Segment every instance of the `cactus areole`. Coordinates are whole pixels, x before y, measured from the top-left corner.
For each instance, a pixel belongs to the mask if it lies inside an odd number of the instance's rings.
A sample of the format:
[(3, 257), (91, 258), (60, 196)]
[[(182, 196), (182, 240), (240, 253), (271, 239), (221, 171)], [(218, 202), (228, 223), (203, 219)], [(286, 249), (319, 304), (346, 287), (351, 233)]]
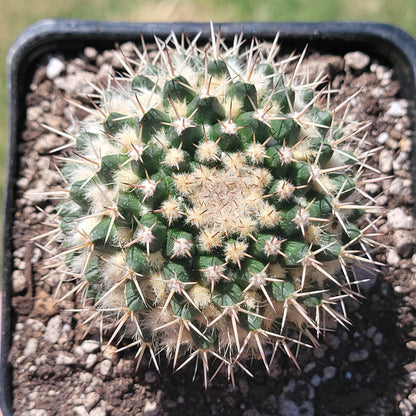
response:
[(202, 45), (195, 39), (187, 43), (173, 34), (163, 41), (156, 40), (156, 47), (138, 50), (136, 61), (120, 55), (126, 72), (109, 80), (108, 87), (96, 86), (97, 95), (86, 119), (80, 122), (77, 135), (64, 134), (76, 146), (60, 169), (65, 180), (64, 198), (57, 207), (61, 250), (55, 258), (63, 258), (63, 279), (74, 278), (86, 309), (92, 309), (111, 331), (110, 342), (125, 339), (124, 344), (137, 347), (139, 359), (147, 348), (157, 368), (157, 353), (164, 351), (176, 369), (200, 357), (206, 385), (211, 366), (226, 368), (232, 376), (235, 366), (244, 368), (244, 359), (255, 357), (263, 360), (267, 372), (279, 346), (295, 361), (294, 351), (300, 344), (314, 346), (330, 317), (343, 325), (349, 324), (343, 303), (345, 297), (354, 297), (357, 289), (353, 271), (355, 267), (374, 263), (369, 257), (360, 257), (360, 252), (367, 252), (366, 213), (377, 210), (359, 189), (369, 152), (360, 151), (363, 125), (347, 123), (345, 115), (349, 101), (331, 107), (331, 87), (322, 88), (323, 78), (311, 78), (302, 53), (279, 60), (277, 38), (269, 43), (237, 37), (228, 45), (213, 30), (211, 42)]

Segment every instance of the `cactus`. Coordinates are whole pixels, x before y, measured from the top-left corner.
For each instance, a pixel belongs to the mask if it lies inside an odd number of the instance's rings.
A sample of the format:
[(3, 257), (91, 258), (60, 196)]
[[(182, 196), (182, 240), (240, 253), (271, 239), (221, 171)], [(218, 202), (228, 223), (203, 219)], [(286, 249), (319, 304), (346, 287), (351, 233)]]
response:
[(187, 44), (173, 34), (164, 42), (157, 40), (155, 50), (143, 49), (134, 61), (121, 56), (126, 73), (114, 79), (107, 88), (96, 87), (98, 99), (87, 110), (90, 114), (73, 138), (76, 148), (60, 170), (66, 181), (64, 192), (66, 197), (57, 207), (62, 250), (55, 258), (65, 259), (64, 277), (76, 278), (77, 284), (71, 293), (82, 292), (85, 308), (92, 308), (113, 330), (110, 341), (126, 338), (128, 346), (137, 346), (139, 360), (147, 348), (157, 368), (157, 354), (163, 349), (177, 369), (200, 357), (206, 386), (212, 360), (225, 369), (231, 378), (236, 365), (244, 369), (244, 359), (255, 357), (262, 360), (267, 371), (279, 346), (296, 364), (293, 346), (315, 346), (329, 316), (343, 325), (349, 324), (343, 305), (344, 298), (357, 296), (352, 275), (354, 267), (374, 264), (366, 247), (373, 242), (368, 232), (373, 223), (363, 226), (366, 214), (378, 210), (360, 188), (369, 152), (359, 152), (361, 128), (346, 123), (344, 116), (347, 102), (331, 109), (328, 88), (322, 90), (322, 78), (310, 81), (302, 62), (304, 54), (277, 61), (277, 36), (273, 44), (254, 41), (245, 49), (240, 35), (230, 47), (213, 30), (211, 42), (201, 47), (196, 38)]

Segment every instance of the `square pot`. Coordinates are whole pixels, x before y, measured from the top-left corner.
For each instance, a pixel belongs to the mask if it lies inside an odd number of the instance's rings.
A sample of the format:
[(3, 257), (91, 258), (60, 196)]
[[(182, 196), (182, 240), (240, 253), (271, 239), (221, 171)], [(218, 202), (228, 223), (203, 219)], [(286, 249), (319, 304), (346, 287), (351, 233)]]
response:
[[(58, 55), (66, 57), (75, 57), (87, 47), (92, 47), (100, 51), (113, 48), (115, 44), (130, 41), (139, 41), (139, 33), (150, 43), (154, 34), (161, 38), (167, 37), (172, 30), (178, 34), (183, 32), (192, 37), (201, 31), (201, 41), (209, 39), (210, 33), (209, 24), (188, 23), (160, 24), (115, 23), (45, 20), (27, 29), (17, 40), (10, 50), (8, 58), (9, 128), (8, 178), (5, 190), (4, 205), (3, 261), (2, 276), (2, 297), (0, 369), (0, 406), (4, 416), (11, 415), (12, 387), (11, 370), (8, 358), (13, 335), (14, 317), (11, 305), (12, 291), (11, 282), (13, 269), (12, 226), (16, 212), (15, 197), (16, 182), (19, 166), (18, 158), (19, 148), (24, 144), (21, 137), (24, 127), (26, 110), (25, 97), (29, 91), (35, 68), (49, 56)], [(411, 37), (399, 29), (388, 25), (363, 23), (226, 23), (221, 25), (221, 35), (229, 40), (243, 30), (246, 37), (256, 36), (266, 40), (273, 40), (276, 32), (280, 32), (283, 53), (302, 49), (308, 43), (308, 50), (322, 54), (331, 54), (343, 57), (347, 52), (360, 51), (392, 69), (395, 77), (402, 87), (400, 91), (400, 97), (410, 101), (409, 111), (413, 111), (416, 103), (416, 43)], [(363, 406), (375, 398), (372, 392), (369, 388), (359, 394), (347, 396), (346, 402), (339, 404), (338, 410), (343, 408), (343, 413), (362, 407), (348, 407), (348, 401), (361, 402)], [(289, 401), (290, 390), (286, 396), (279, 395), (278, 406), (281, 412)], [(314, 378), (305, 377), (318, 387), (320, 375)], [(360, 362), (361, 358), (356, 355), (350, 357), (351, 363)], [(255, 396), (259, 403), (265, 398), (258, 391)], [(332, 409), (330, 402), (327, 414), (337, 413), (337, 409)], [(323, 409), (322, 398), (318, 398), (315, 404)], [(264, 378), (257, 388), (268, 383)], [(411, 165), (415, 170), (414, 153)], [(245, 403), (253, 405), (248, 398)], [(343, 376), (349, 378), (347, 370)], [(239, 389), (244, 390), (244, 382)], [(239, 395), (236, 400), (242, 400)]]

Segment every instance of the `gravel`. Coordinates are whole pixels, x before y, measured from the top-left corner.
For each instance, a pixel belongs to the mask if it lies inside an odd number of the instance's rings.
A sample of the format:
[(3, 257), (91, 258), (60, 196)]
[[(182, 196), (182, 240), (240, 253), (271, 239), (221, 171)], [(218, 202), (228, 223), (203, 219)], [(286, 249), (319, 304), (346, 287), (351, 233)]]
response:
[(44, 335), (44, 339), (51, 344), (56, 344), (58, 341), (61, 333), (63, 322), (62, 318), (60, 315), (56, 315), (50, 319), (46, 327)]
[(46, 67), (46, 74), (47, 78), (53, 80), (59, 76), (64, 70), (65, 68), (65, 63), (60, 59), (55, 57), (51, 57)]
[(407, 215), (403, 208), (397, 207), (388, 212), (387, 217), (388, 224), (390, 225), (393, 230), (412, 230), (414, 221), (412, 215)]
[(370, 57), (366, 54), (362, 52), (358, 51), (354, 51), (356, 52), (350, 52), (348, 53), (344, 56), (345, 64), (354, 70), (361, 71), (363, 70), (369, 65), (370, 61)]

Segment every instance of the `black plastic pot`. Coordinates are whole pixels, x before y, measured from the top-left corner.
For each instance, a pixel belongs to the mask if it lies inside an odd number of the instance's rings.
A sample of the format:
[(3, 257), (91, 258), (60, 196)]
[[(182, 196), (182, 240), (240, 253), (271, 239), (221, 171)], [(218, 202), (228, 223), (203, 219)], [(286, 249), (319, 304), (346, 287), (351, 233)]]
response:
[[(87, 46), (91, 46), (99, 50), (110, 49), (117, 43), (128, 41), (138, 41), (141, 33), (147, 41), (152, 41), (154, 33), (163, 39), (172, 31), (179, 33), (184, 32), (192, 36), (202, 31), (201, 41), (207, 40), (210, 35), (210, 24), (186, 23), (166, 23), (150, 24), (44, 20), (30, 27), (20, 35), (9, 51), (8, 60), (9, 133), (8, 174), (5, 190), (3, 211), (4, 229), (3, 233), (2, 296), (0, 360), (0, 407), (4, 416), (11, 415), (12, 388), (8, 356), (12, 332), (11, 293), (12, 257), (11, 237), (13, 217), (15, 212), (14, 191), (17, 174), (17, 148), (19, 144), (25, 120), (25, 98), (36, 65), (49, 55), (58, 53), (65, 56), (73, 56), (79, 53)], [(221, 27), (221, 35), (229, 39), (243, 31), (247, 37), (254, 35), (260, 38), (272, 40), (278, 30), (284, 50), (291, 51), (295, 49), (302, 50), (307, 43), (309, 49), (317, 52), (343, 55), (347, 52), (360, 50), (393, 68), (396, 76), (402, 86), (401, 95), (416, 105), (416, 42), (410, 35), (395, 27), (383, 24), (363, 23), (223, 23)], [(416, 170), (416, 163), (412, 163), (412, 168)]]

